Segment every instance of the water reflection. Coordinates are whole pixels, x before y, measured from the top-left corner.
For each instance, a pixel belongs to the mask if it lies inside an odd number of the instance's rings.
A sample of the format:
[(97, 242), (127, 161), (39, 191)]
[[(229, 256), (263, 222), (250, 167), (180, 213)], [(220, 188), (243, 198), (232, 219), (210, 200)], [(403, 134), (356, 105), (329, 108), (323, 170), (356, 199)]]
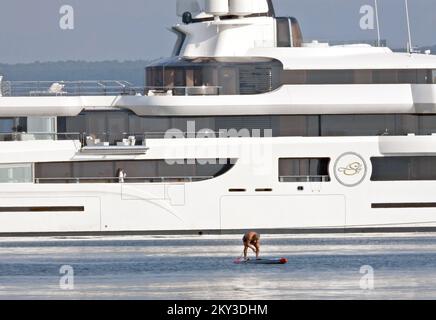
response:
[[(234, 265), (233, 260), (243, 252), (239, 236), (207, 237), (141, 237), (61, 239), (57, 238), (23, 239), (0, 239), (0, 298), (60, 299), (226, 299), (373, 299), (377, 298), (396, 299), (420, 298), (429, 299), (436, 297), (436, 234), (405, 234), (401, 235), (263, 236), (262, 252), (268, 257), (288, 257), (288, 265), (275, 266), (267, 265)], [(59, 286), (60, 277), (59, 270), (62, 265), (71, 265), (74, 270), (74, 290), (61, 290)], [(363, 275), (359, 272), (362, 265), (370, 265), (374, 270), (374, 290), (362, 290), (359, 283)]]

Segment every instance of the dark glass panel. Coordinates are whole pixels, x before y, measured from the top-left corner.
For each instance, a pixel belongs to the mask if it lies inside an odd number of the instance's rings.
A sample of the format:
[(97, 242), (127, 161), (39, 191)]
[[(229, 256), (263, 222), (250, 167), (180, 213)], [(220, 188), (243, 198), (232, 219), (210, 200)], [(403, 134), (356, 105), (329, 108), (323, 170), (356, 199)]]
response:
[(395, 115), (327, 115), (321, 116), (322, 130), (322, 136), (372, 136), (386, 134), (394, 135), (395, 129)]
[(276, 20), (277, 36), (277, 47), (291, 47), (291, 43), (290, 24), (289, 20), (286, 16), (286, 18), (277, 18)]
[(376, 70), (374, 71), (373, 72), (373, 83), (378, 84), (394, 84), (398, 83), (398, 70)]
[(227, 95), (236, 95), (240, 93), (239, 88), (239, 73), (237, 68), (235, 67), (224, 67), (220, 69), (219, 74), (219, 80), (218, 82), (221, 87), (220, 90), (220, 94)]
[(72, 162), (61, 162), (55, 163), (35, 163), (35, 178), (69, 178), (74, 177), (73, 170), (73, 166)]
[(353, 83), (353, 70), (323, 70), (319, 71), (307, 71), (307, 84), (325, 84), (329, 83), (336, 84), (348, 84)]
[(96, 161), (73, 162), (39, 163), (35, 163), (35, 177), (38, 183), (107, 183), (118, 182), (117, 173), (122, 169), (126, 175), (126, 182), (162, 182), (161, 178), (189, 178), (202, 177), (206, 178), (219, 176), (232, 168), (231, 159), (182, 159), (177, 161), (155, 160), (144, 160)]
[(408, 84), (408, 83), (412, 84), (413, 83), (417, 83), (418, 70), (399, 70), (398, 73), (398, 83)]
[(295, 47), (301, 47), (303, 43), (303, 37), (300, 26), (296, 18), (291, 17), (290, 19), (291, 23), (292, 33), (292, 46)]
[(413, 180), (417, 181), (428, 180), (436, 180), (436, 157), (426, 156), (416, 157), (387, 157), (371, 158), (373, 169), (371, 180), (374, 181), (404, 181)]
[(369, 84), (373, 83), (373, 74), (372, 70), (355, 70), (354, 73), (354, 84)]
[(330, 161), (330, 158), (283, 158), (279, 160), (279, 177), (280, 181), (285, 182), (319, 182), (323, 181), (325, 182), (330, 181), (328, 169)]
[(277, 116), (277, 121), (274, 122), (273, 131), (274, 136), (319, 136), (319, 116)]
[(281, 80), (283, 84), (306, 84), (307, 82), (307, 71), (303, 70), (295, 70), (291, 71), (286, 71), (282, 72), (281, 79)]

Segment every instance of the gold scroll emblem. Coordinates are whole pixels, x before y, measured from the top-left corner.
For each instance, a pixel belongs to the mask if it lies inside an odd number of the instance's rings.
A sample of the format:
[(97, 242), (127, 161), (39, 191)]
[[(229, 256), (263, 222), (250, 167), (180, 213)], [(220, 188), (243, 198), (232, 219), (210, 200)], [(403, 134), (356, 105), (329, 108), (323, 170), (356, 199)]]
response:
[(363, 166), (361, 163), (357, 162), (353, 162), (345, 167), (338, 168), (338, 171), (348, 176), (353, 176), (359, 174), (362, 170)]

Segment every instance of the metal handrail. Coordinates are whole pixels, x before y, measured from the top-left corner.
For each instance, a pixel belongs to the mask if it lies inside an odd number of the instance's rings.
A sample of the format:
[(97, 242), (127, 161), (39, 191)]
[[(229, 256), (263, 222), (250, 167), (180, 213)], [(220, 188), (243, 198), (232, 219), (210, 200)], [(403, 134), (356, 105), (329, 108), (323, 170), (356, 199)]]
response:
[(297, 176), (279, 176), (280, 183), (281, 182), (329, 182), (331, 181), (330, 176), (326, 175), (301, 175)]
[(317, 41), (319, 43), (327, 43), (331, 46), (352, 45), (356, 45), (363, 44), (370, 45), (374, 47), (387, 47), (387, 40), (385, 39), (381, 39), (380, 41), (372, 39), (366, 39), (358, 40), (354, 39), (344, 40), (334, 40), (322, 38), (317, 38), (315, 39), (306, 39), (303, 43), (308, 44), (313, 43), (313, 41)]
[[(124, 95), (133, 96), (137, 95), (146, 96), (171, 96), (216, 95), (221, 95), (222, 86), (141, 86), (135, 86), (130, 82), (122, 80), (86, 80), (82, 81), (2, 81), (3, 95), (12, 97), (17, 96), (113, 96)], [(51, 89), (53, 84), (58, 84), (56, 90)]]
[(221, 86), (212, 86), (208, 85), (208, 86), (203, 85), (201, 86), (150, 86), (144, 87), (144, 95), (150, 96), (153, 95), (158, 95), (163, 96), (167, 95), (182, 96), (209, 95), (220, 95), (223, 87)]
[(117, 177), (70, 177), (64, 178), (60, 177), (56, 178), (35, 178), (35, 183), (39, 184), (42, 183), (47, 183), (51, 182), (55, 183), (66, 182), (73, 182), (77, 183), (97, 181), (101, 182), (120, 183), (138, 183), (166, 183), (170, 182), (174, 183), (181, 182), (193, 182), (202, 181), (214, 178), (213, 176), (200, 176), (168, 177), (162, 176), (160, 177), (129, 177), (123, 178), (124, 182), (120, 182), (121, 179)]
[[(126, 133), (128, 132), (114, 133), (103, 132), (97, 133), (89, 133), (85, 132), (81, 133), (77, 132), (67, 132), (61, 133), (51, 132), (0, 132), (0, 141), (13, 141), (36, 140), (77, 140), (81, 142), (83, 146), (86, 146), (86, 138), (89, 136), (102, 140), (99, 142), (116, 142), (134, 135), (136, 141), (142, 141), (143, 143), (148, 139), (164, 139), (171, 131), (163, 132), (152, 132), (134, 133)], [(202, 138), (198, 136), (198, 132), (194, 132), (184, 131), (186, 132), (177, 131), (177, 135), (170, 137), (173, 138)], [(210, 130), (208, 133), (218, 138), (226, 138), (239, 137), (241, 136), (226, 135), (222, 135), (220, 131), (216, 131)], [(252, 137), (257, 139), (257, 136), (247, 136), (246, 138)]]
[[(8, 141), (22, 141), (22, 139), (27, 137), (31, 137), (36, 138), (33, 140), (81, 140), (82, 134), (77, 132), (64, 133), (50, 132), (30, 132), (32, 133), (26, 132), (0, 132), (0, 141), (5, 141), (5, 138), (12, 139)], [(65, 139), (61, 139), (62, 136)]]
[[(134, 85), (127, 81), (121, 80), (100, 80), (96, 81), (90, 80), (86, 80), (82, 81), (3, 81), (3, 87), (8, 89), (4, 91), (4, 96), (66, 96), (89, 95), (108, 95), (131, 94), (137, 94), (134, 92)], [(57, 90), (51, 90), (51, 85), (58, 84)]]

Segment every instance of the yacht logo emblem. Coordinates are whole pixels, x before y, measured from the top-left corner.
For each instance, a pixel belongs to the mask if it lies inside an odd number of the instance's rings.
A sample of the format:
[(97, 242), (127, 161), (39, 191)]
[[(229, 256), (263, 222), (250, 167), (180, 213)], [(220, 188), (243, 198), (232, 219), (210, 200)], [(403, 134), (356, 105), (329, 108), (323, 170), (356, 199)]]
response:
[(334, 167), (334, 173), (336, 178), (338, 182), (345, 186), (350, 187), (354, 187), (358, 185), (363, 182), (366, 176), (367, 172), (367, 166), (365, 161), (362, 156), (358, 154), (350, 152), (342, 155), (336, 160)]
[(338, 168), (338, 171), (348, 176), (353, 176), (359, 174), (362, 170), (363, 166), (362, 163), (358, 162), (354, 162), (344, 167), (342, 167)]

